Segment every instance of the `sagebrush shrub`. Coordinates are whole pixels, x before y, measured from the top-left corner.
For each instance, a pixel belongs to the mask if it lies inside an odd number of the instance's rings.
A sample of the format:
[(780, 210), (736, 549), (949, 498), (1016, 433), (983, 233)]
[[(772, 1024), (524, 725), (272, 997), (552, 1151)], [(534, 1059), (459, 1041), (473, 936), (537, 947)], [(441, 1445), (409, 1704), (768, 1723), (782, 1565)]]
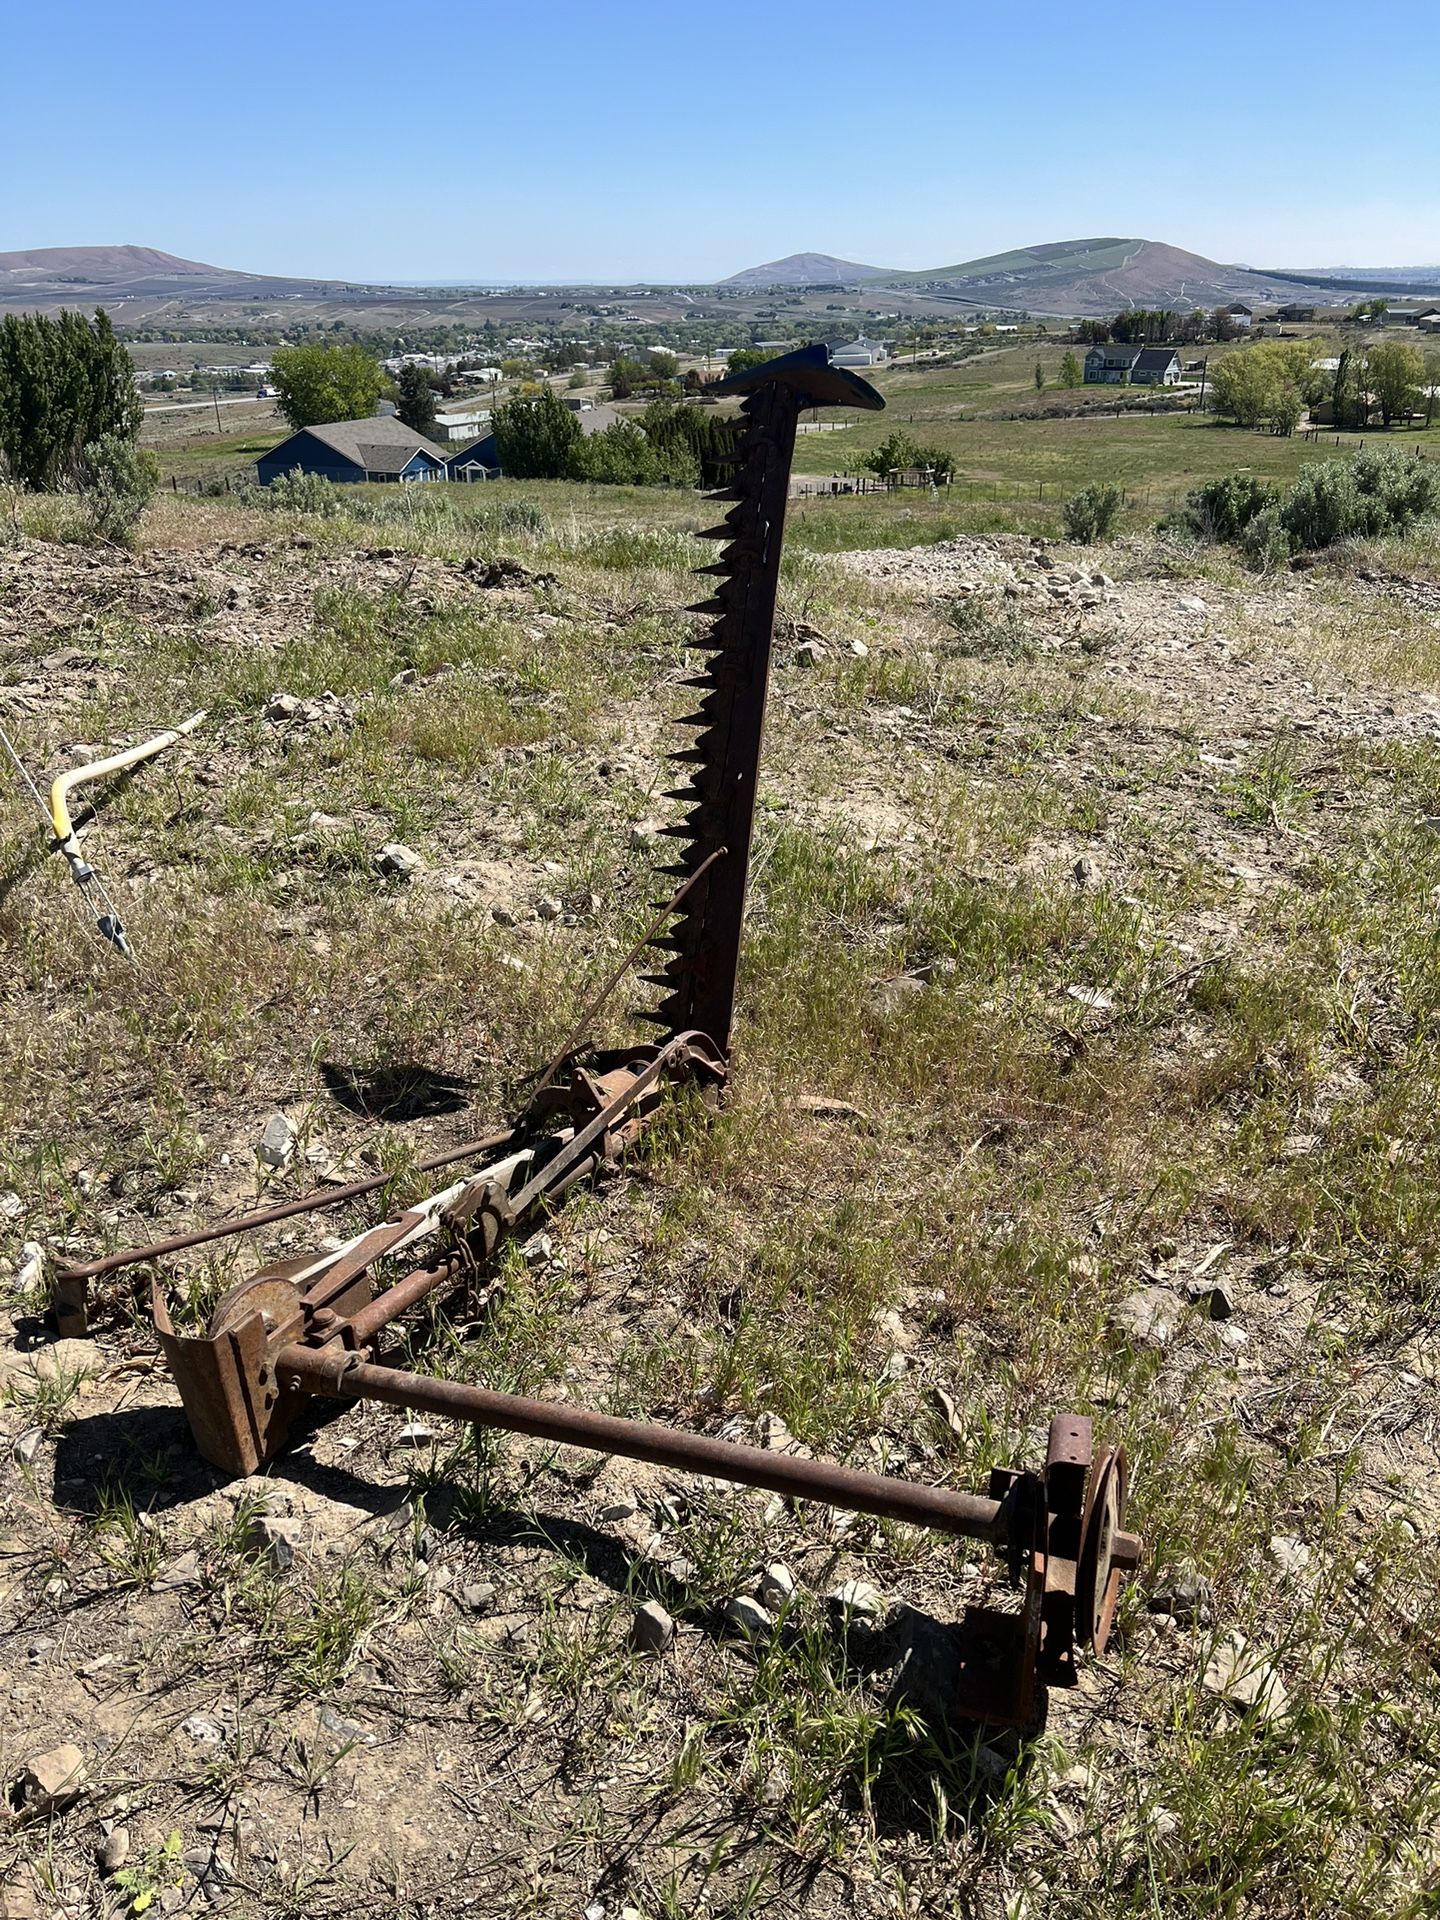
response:
[(1117, 486), (1088, 486), (1065, 501), (1062, 522), (1067, 536), (1083, 545), (1110, 538), (1113, 532), (1123, 505), (1123, 494)]

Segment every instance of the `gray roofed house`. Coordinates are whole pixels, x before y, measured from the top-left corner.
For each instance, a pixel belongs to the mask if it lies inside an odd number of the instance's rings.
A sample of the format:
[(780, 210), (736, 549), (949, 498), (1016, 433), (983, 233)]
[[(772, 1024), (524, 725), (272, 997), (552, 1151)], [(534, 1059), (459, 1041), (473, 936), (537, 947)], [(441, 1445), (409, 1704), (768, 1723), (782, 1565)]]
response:
[(1142, 347), (1128, 343), (1106, 342), (1093, 345), (1087, 352), (1084, 362), (1084, 381), (1088, 384), (1124, 384), (1129, 380), (1131, 370), (1141, 355)]
[(444, 457), (430, 441), (395, 417), (378, 415), (358, 420), (319, 424), (301, 429), (257, 460), (258, 483), (266, 487), (283, 474), (299, 471), (342, 483), (427, 481), (444, 478)]
[(1110, 342), (1092, 346), (1084, 358), (1084, 379), (1087, 384), (1124, 384), (1173, 385), (1181, 379), (1181, 365), (1178, 353), (1169, 347)]
[(1181, 365), (1179, 355), (1173, 348), (1162, 346), (1149, 346), (1141, 351), (1130, 370), (1131, 384), (1166, 385), (1177, 384), (1181, 377)]

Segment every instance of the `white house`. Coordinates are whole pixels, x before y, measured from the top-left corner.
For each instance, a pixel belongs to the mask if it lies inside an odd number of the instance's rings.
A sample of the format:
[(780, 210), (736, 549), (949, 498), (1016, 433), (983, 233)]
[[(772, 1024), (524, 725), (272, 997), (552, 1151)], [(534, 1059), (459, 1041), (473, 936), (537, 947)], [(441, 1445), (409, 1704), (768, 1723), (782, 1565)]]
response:
[(432, 437), (443, 442), (468, 442), (477, 439), (488, 425), (492, 414), (489, 408), (472, 407), (457, 410), (447, 409), (438, 411), (431, 432)]
[(888, 363), (889, 353), (884, 343), (868, 339), (863, 334), (853, 341), (832, 347), (830, 357), (832, 366), (844, 368), (879, 366)]

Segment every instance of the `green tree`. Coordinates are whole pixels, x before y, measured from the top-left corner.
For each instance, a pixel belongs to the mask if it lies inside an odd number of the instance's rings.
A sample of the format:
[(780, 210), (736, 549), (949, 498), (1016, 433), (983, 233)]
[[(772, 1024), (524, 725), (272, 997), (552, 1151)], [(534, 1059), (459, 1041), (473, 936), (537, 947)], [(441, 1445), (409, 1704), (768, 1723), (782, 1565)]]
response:
[(1235, 318), (1225, 306), (1216, 306), (1211, 316), (1211, 326), (1213, 338), (1219, 342), (1228, 342), (1236, 339), (1240, 330)]
[(1379, 409), (1383, 426), (1387, 428), (1397, 419), (1417, 409), (1421, 403), (1426, 370), (1424, 356), (1419, 348), (1390, 340), (1372, 347), (1368, 353), (1367, 383)]
[(953, 456), (941, 449), (917, 444), (907, 432), (897, 428), (890, 433), (870, 455), (861, 457), (861, 463), (883, 478), (895, 470), (930, 470), (936, 483), (943, 483), (952, 476), (954, 464)]
[(1284, 432), (1286, 420), (1298, 421), (1307, 391), (1314, 391), (1316, 342), (1276, 340), (1257, 343), (1218, 359), (1211, 369), (1210, 382), (1216, 408), (1244, 427), (1270, 426)]
[[(668, 479), (675, 484), (698, 484), (710, 487), (724, 486), (732, 476), (728, 470), (728, 456), (733, 453), (739, 433), (737, 420), (710, 407), (679, 404), (664, 399), (651, 404), (640, 418), (645, 433), (662, 458)], [(686, 483), (680, 477), (693, 464), (697, 479)]]
[(519, 397), (495, 409), (492, 422), (501, 469), (508, 478), (559, 478), (570, 474), (575, 451), (584, 436), (577, 416), (548, 387), (533, 397)]
[(427, 374), (419, 364), (412, 362), (402, 367), (397, 383), (398, 395), (397, 414), (403, 423), (422, 434), (429, 433), (435, 423), (436, 411), (434, 394)]
[(1043, 391), (1045, 384), (1045, 376), (1042, 363), (1037, 359), (1034, 369), (1034, 385), (1037, 392)]
[(373, 356), (356, 344), (310, 345), (277, 350), (273, 357), (272, 373), (281, 412), (294, 429), (336, 421), (360, 419), (372, 416), (385, 384), (382, 370)]
[(637, 420), (622, 418), (600, 433), (581, 438), (570, 453), (569, 476), (602, 484), (643, 485), (675, 484), (694, 487), (699, 479), (699, 466), (693, 454), (684, 446), (657, 447)]
[(1072, 390), (1080, 388), (1083, 383), (1083, 370), (1080, 360), (1073, 351), (1067, 351), (1062, 359), (1059, 378), (1061, 389)]
[(144, 416), (129, 356), (116, 340), (106, 313), (97, 308), (93, 323), (77, 312), (63, 311), (54, 316), (10, 314), (0, 321), (0, 463), (19, 484), (38, 490), (83, 482), (83, 449), (111, 435), (133, 442)]
[(727, 377), (747, 372), (764, 365), (776, 356), (766, 351), (753, 348), (740, 348), (731, 353), (727, 369)]
[(631, 355), (617, 355), (607, 371), (607, 380), (613, 399), (622, 400), (631, 396), (636, 387), (648, 384), (649, 370)]

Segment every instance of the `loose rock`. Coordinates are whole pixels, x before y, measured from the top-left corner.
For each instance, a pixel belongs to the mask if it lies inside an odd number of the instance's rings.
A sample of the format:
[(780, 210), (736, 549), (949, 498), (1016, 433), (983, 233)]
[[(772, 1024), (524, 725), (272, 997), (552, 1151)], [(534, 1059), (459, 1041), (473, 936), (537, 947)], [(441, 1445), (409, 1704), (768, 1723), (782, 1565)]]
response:
[(1299, 1575), (1309, 1567), (1312, 1557), (1310, 1548), (1298, 1538), (1287, 1536), (1271, 1536), (1268, 1548), (1271, 1559), (1282, 1572), (1289, 1575)]
[(759, 1598), (766, 1608), (776, 1612), (781, 1611), (793, 1598), (796, 1585), (793, 1575), (784, 1563), (776, 1562), (766, 1567), (759, 1583)]
[(758, 1637), (769, 1634), (773, 1626), (772, 1616), (758, 1601), (747, 1595), (736, 1595), (725, 1601), (723, 1609), (723, 1617), (726, 1624), (736, 1629), (747, 1637)]
[(385, 843), (376, 857), (376, 864), (382, 874), (401, 879), (408, 880), (423, 869), (425, 862), (415, 851), (402, 843)]
[(1140, 1343), (1161, 1347), (1168, 1345), (1174, 1333), (1173, 1305), (1169, 1297), (1157, 1289), (1139, 1289), (1126, 1296), (1112, 1311), (1111, 1320), (1117, 1331)]
[(861, 1580), (852, 1580), (842, 1584), (827, 1594), (826, 1601), (831, 1610), (854, 1619), (872, 1620), (882, 1617), (886, 1610), (886, 1603), (876, 1588)]
[(14, 1797), (26, 1813), (41, 1815), (60, 1810), (74, 1803), (80, 1796), (85, 1784), (86, 1770), (84, 1757), (79, 1747), (71, 1743), (65, 1743), (38, 1756), (30, 1762), (21, 1774)]
[(200, 1577), (200, 1564), (198, 1551), (190, 1550), (181, 1555), (165, 1569), (158, 1573), (152, 1583), (152, 1590), (158, 1592), (178, 1590), (197, 1584)]
[(894, 1015), (910, 1007), (926, 990), (926, 983), (914, 975), (902, 974), (888, 979), (872, 983), (865, 991), (865, 1003), (872, 1012), (886, 1017)]
[(668, 1649), (674, 1639), (675, 1623), (671, 1615), (658, 1601), (649, 1600), (637, 1609), (631, 1628), (631, 1643), (637, 1650), (658, 1654)]
[(41, 1245), (34, 1241), (27, 1241), (22, 1244), (19, 1264), (13, 1278), (12, 1285), (15, 1292), (27, 1296), (42, 1280), (44, 1268), (44, 1251)]
[(1271, 1656), (1252, 1646), (1240, 1632), (1232, 1632), (1221, 1641), (1205, 1670), (1202, 1683), (1207, 1690), (1246, 1710), (1256, 1710), (1263, 1720), (1273, 1720), (1288, 1709), (1288, 1693)]
[(180, 1730), (185, 1736), (198, 1744), (208, 1746), (222, 1746), (225, 1740), (223, 1729), (210, 1717), (199, 1713), (192, 1713), (181, 1722)]
[(1185, 1288), (1186, 1299), (1206, 1317), (1216, 1320), (1227, 1320), (1234, 1314), (1235, 1301), (1232, 1289), (1223, 1281), (1205, 1278), (1189, 1281)]
[(244, 1539), (245, 1550), (254, 1557), (264, 1559), (275, 1572), (283, 1572), (293, 1566), (297, 1547), (301, 1538), (302, 1526), (298, 1520), (261, 1516), (251, 1522)]
[(295, 1151), (297, 1136), (292, 1124), (284, 1114), (276, 1114), (267, 1123), (257, 1149), (257, 1156), (263, 1164), (278, 1170), (287, 1166)]

